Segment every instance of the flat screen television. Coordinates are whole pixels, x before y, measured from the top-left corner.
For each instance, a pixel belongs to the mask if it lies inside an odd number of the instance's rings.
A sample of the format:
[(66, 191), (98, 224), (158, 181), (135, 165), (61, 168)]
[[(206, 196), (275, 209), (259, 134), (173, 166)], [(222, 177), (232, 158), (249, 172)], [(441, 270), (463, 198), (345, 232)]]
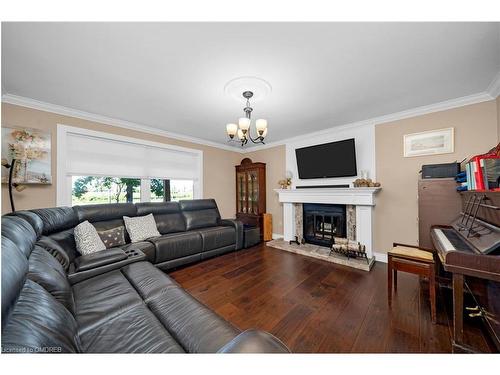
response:
[(299, 178), (302, 179), (345, 177), (356, 176), (357, 172), (355, 146), (355, 139), (350, 139), (317, 145), (295, 149)]

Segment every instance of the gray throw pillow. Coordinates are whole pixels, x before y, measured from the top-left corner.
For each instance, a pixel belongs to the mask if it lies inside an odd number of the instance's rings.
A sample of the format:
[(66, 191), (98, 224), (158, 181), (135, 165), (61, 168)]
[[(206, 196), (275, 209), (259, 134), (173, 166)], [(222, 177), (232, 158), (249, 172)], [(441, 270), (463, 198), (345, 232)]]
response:
[(98, 231), (98, 234), (107, 249), (120, 246), (126, 244), (125, 235), (125, 226), (121, 226), (107, 230), (102, 231)]
[(124, 223), (132, 243), (137, 242), (143, 241), (149, 238), (154, 237), (160, 236), (156, 224), (153, 214), (149, 214), (149, 215), (137, 217), (131, 217), (123, 216)]
[(92, 224), (87, 221), (84, 221), (74, 228), (74, 235), (77, 249), (82, 255), (86, 255), (100, 251), (105, 250), (106, 247), (101, 239), (98, 234), (96, 228)]

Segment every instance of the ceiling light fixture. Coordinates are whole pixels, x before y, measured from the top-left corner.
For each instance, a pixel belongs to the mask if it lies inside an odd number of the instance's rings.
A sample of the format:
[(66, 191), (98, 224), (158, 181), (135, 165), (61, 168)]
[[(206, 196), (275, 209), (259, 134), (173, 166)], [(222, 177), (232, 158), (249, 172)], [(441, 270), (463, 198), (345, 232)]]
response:
[[(267, 134), (267, 120), (261, 119), (256, 120), (255, 124), (257, 135), (254, 139), (251, 135), (251, 114), (253, 110), (250, 104), (250, 100), (254, 95), (252, 91), (244, 91), (242, 95), (245, 100), (246, 98), (246, 107), (243, 109), (245, 113), (245, 117), (239, 118), (238, 125), (231, 123), (227, 124), (226, 129), (230, 141), (235, 140), (241, 142), (242, 147), (246, 145), (250, 139), (250, 141), (255, 144), (264, 144), (264, 139)], [(237, 134), (237, 139), (234, 138)]]

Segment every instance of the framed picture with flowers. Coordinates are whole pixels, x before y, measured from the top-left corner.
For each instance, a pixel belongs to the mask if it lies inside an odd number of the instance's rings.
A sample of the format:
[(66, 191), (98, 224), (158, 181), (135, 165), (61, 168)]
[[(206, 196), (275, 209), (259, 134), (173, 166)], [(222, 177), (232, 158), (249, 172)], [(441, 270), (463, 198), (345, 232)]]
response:
[[(2, 127), (2, 159), (6, 159), (10, 163), (12, 159), (16, 159), (13, 174), (13, 183), (26, 184), (51, 184), (52, 180), (51, 173), (51, 132), (45, 130), (26, 128), (18, 128)], [(8, 183), (8, 170), (2, 167), (2, 183)]]

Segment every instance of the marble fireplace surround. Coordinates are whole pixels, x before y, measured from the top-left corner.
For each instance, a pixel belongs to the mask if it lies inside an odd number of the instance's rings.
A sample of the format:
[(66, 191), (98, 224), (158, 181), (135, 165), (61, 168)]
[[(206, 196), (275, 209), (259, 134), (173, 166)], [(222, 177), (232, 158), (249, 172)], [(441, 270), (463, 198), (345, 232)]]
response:
[[(317, 188), (295, 189), (274, 189), (279, 197), (279, 202), (283, 204), (284, 241), (294, 240), (296, 235), (302, 236), (300, 228), (302, 228), (302, 203), (339, 204), (346, 205), (348, 229), (348, 237), (354, 238), (362, 244), (366, 246), (366, 252), (369, 259), (373, 258), (373, 211), (375, 204), (375, 196), (381, 188)], [(355, 223), (355, 235), (349, 228), (349, 222)], [(355, 213), (355, 218), (349, 219), (349, 215)]]

